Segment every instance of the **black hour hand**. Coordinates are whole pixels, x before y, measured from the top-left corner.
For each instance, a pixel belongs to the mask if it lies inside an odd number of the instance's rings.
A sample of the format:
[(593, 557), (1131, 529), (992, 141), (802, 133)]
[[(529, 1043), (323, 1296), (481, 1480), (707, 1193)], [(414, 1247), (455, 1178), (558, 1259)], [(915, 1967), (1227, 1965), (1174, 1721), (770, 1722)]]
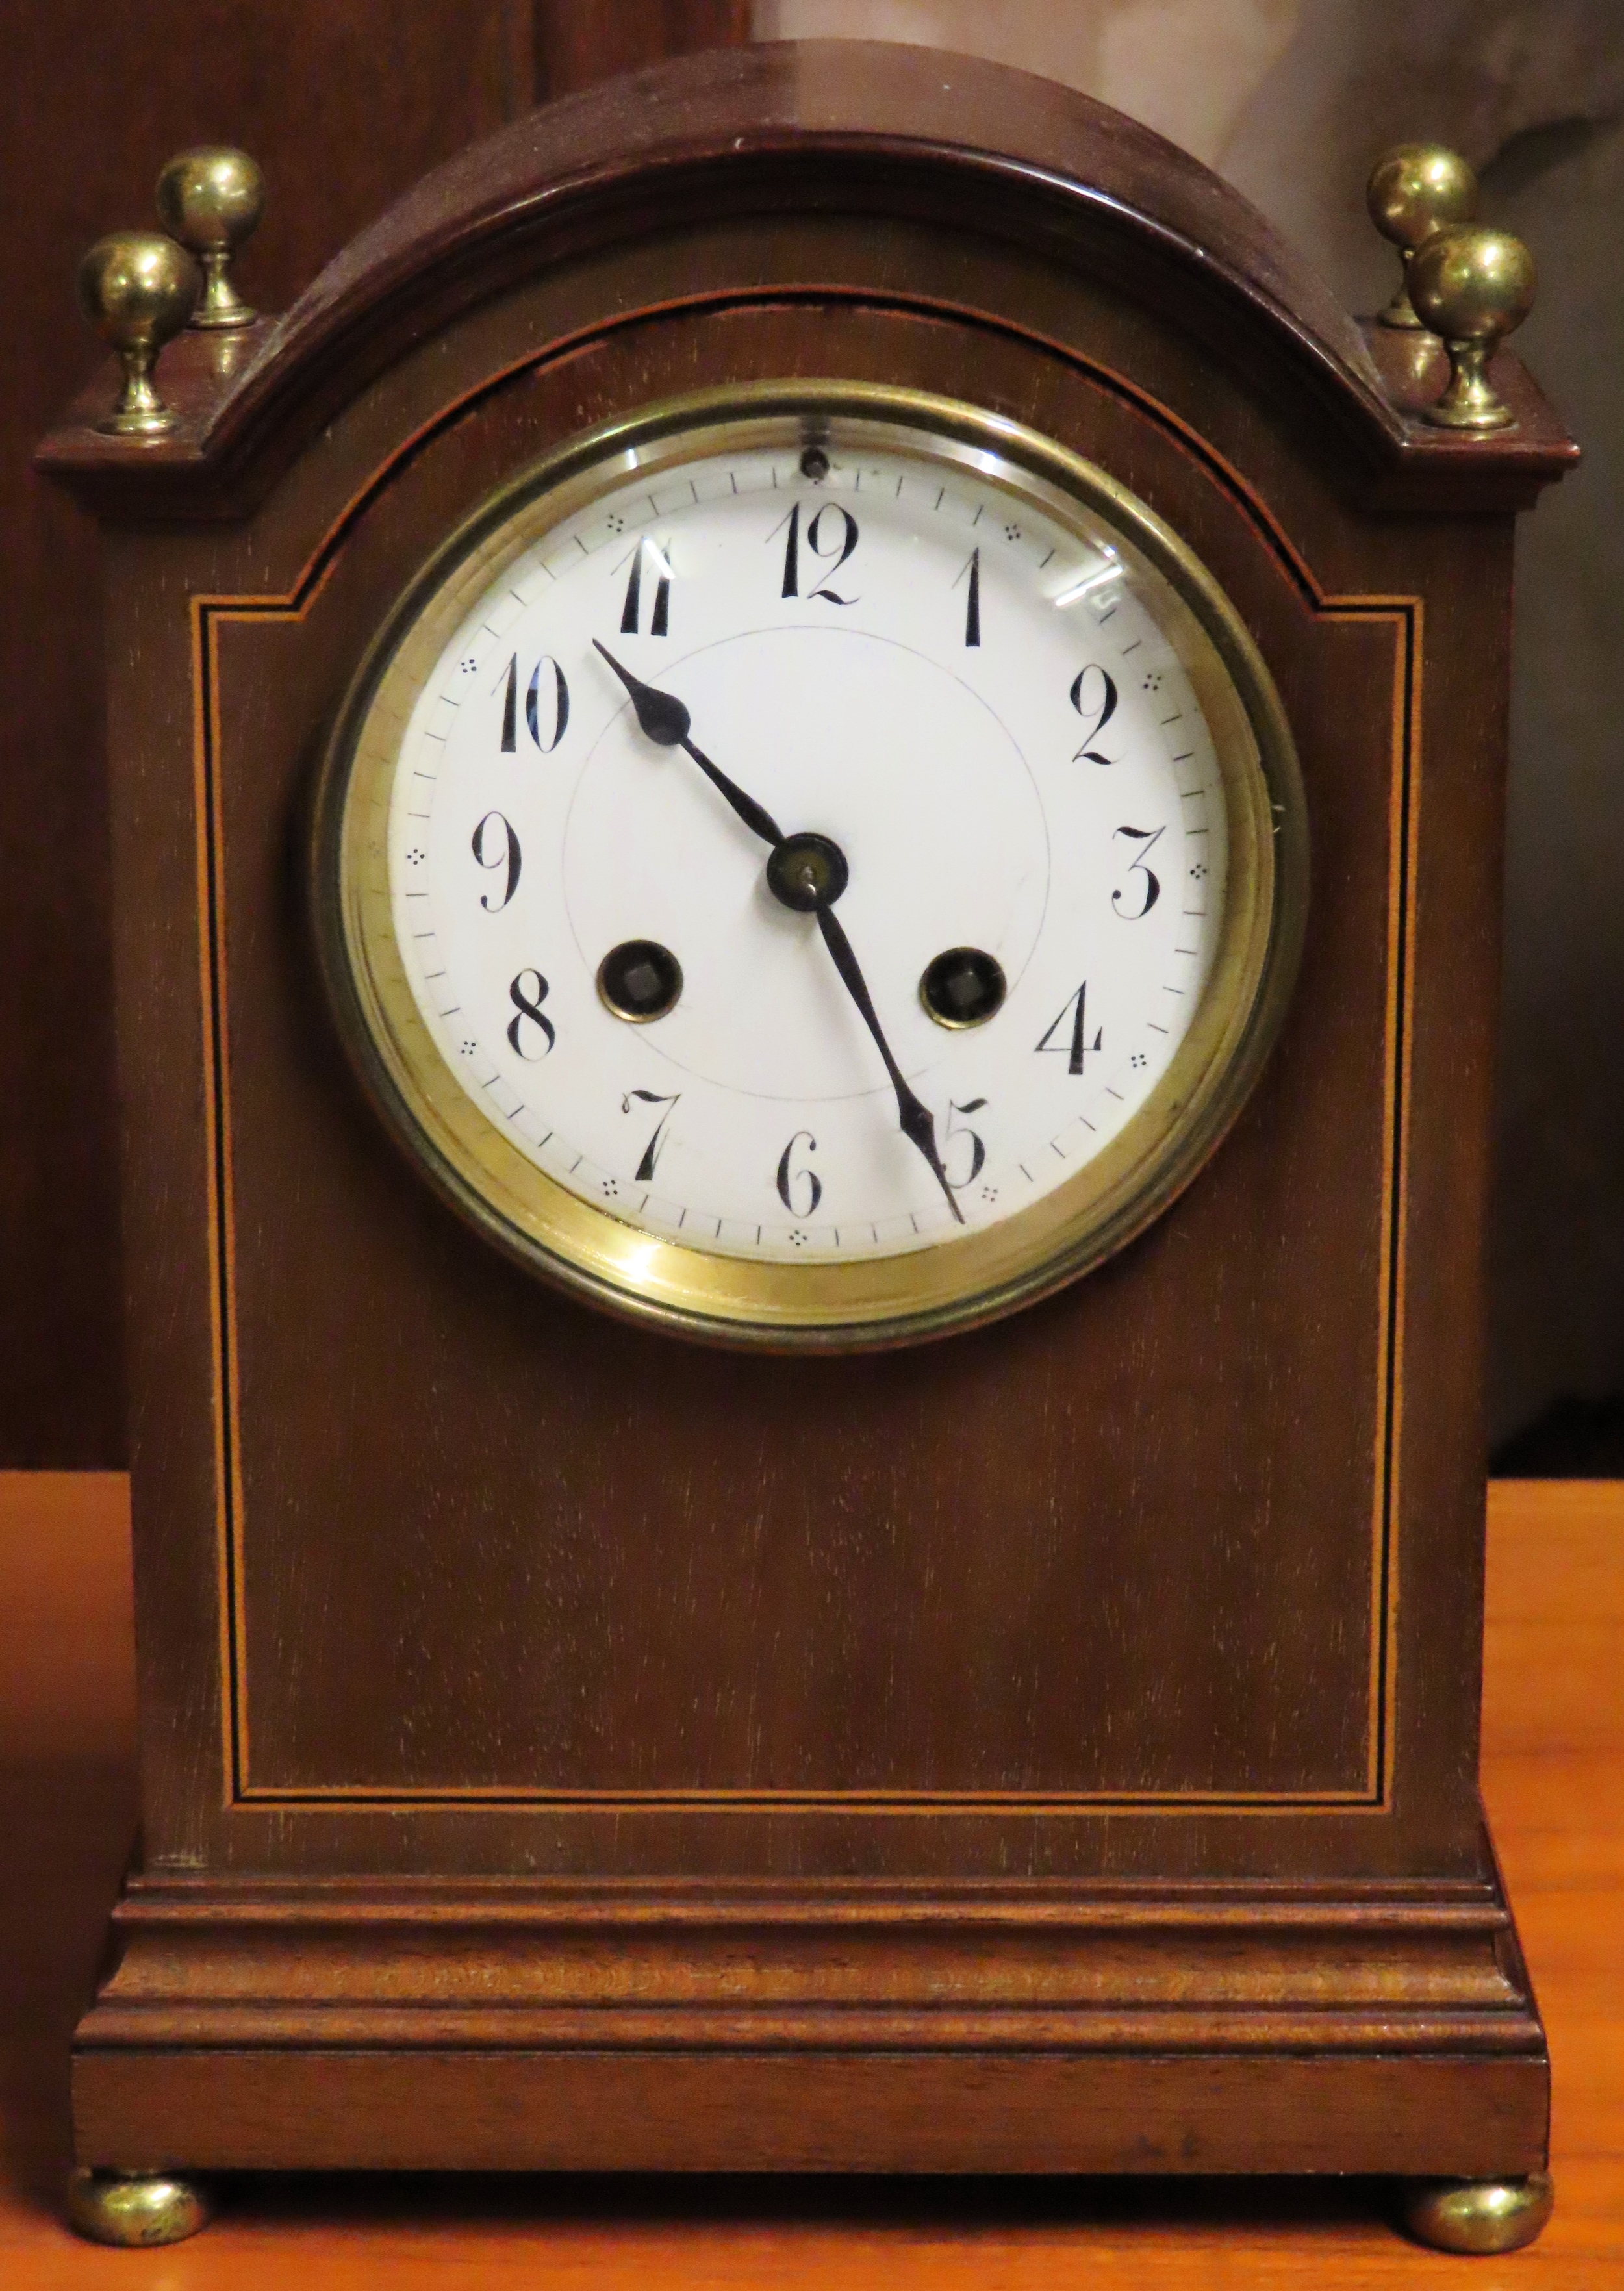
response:
[(688, 710), (679, 698), (643, 682), (615, 659), (600, 641), (594, 639), (595, 647), (625, 687), (633, 705), (641, 732), (655, 744), (667, 747), (680, 745), (687, 739), (692, 723)]
[(618, 663), (599, 640), (593, 640), (596, 648), (624, 687), (632, 703), (640, 729), (653, 744), (664, 747), (681, 747), (751, 831), (775, 847), (784, 839), (773, 816), (707, 757), (690, 738), (690, 713), (679, 698), (643, 682)]

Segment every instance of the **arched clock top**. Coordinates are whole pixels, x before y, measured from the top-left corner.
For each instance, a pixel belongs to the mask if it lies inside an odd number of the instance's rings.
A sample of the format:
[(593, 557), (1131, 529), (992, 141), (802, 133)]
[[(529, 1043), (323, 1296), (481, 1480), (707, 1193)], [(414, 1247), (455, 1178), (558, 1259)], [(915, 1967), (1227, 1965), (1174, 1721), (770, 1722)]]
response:
[(982, 60), (896, 44), (783, 42), (682, 58), (548, 105), (471, 147), (422, 181), (330, 263), (287, 314), (240, 331), (224, 350), (206, 332), (189, 331), (164, 354), (163, 389), (176, 418), (168, 431), (135, 439), (98, 429), (109, 393), (101, 378), (42, 446), (37, 462), (105, 516), (205, 520), (245, 514), (309, 438), (374, 378), (438, 328), (556, 265), (659, 235), (797, 214), (861, 215), (1022, 245), (1119, 293), (1236, 370), (1317, 450), (1345, 487), (1374, 507), (1448, 510), (1523, 507), (1575, 456), (1571, 442), (1515, 359), (1502, 351), (1495, 371), (1517, 426), (1490, 442), (1429, 428), (1411, 339), (1355, 325), (1306, 261), (1224, 180), (1140, 124), (1060, 84)]

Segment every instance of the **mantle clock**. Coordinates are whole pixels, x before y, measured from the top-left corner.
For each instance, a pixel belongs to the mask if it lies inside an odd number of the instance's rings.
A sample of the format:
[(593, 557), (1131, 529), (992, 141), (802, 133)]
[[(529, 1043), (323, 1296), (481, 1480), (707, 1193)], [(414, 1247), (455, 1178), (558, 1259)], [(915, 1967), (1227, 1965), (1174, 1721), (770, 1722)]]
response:
[(142, 1840), (74, 2055), (75, 2217), (108, 2240), (188, 2232), (213, 2171), (294, 2167), (1394, 2174), (1417, 2233), (1460, 2249), (1526, 2241), (1548, 2208), (1546, 2046), (1476, 1790), (1484, 1500), (1479, 1353), (1514, 521), (1575, 450), (1500, 338), (1532, 293), (1517, 242), (1473, 225), (1467, 171), (1426, 148), (1389, 155), (1370, 191), (1406, 277), (1384, 320), (1362, 328), (1233, 190), (1153, 133), (1061, 87), (957, 57), (841, 42), (691, 58), (543, 109), (426, 179), (277, 320), (254, 317), (229, 278), (261, 189), (241, 154), (183, 154), (160, 186), (166, 234), (122, 233), (86, 258), (85, 306), (122, 357), (41, 449), (104, 527), (141, 1747)]

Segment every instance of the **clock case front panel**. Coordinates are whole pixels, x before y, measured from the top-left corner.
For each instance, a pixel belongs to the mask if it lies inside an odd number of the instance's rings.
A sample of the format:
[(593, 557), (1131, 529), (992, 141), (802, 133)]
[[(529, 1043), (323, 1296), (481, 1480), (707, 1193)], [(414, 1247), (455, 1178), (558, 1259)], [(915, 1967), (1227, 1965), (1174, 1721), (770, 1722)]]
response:
[[(271, 335), (238, 385), (177, 349), (197, 444), (137, 470), (65, 431), (55, 457), (109, 515), (111, 688), (142, 1736), (143, 1857), (121, 1914), (125, 1946), (80, 2035), (78, 2139), (88, 2161), (916, 2165), (922, 2167), (1529, 2170), (1544, 2154), (1544, 2052), (1475, 1795), (1483, 1511), (1478, 1325), (1497, 928), (1512, 514), (1567, 451), (1530, 390), (1516, 447), (1410, 440), (1400, 404), (1388, 466), (1348, 375), (1375, 373), (1351, 328), (1328, 348), (1275, 277), (1230, 295), (1170, 261), (1149, 224), (1057, 234), (1035, 191), (961, 182), (929, 136), (856, 171), (829, 122), (829, 54), (812, 48), (676, 67), (717, 152), (772, 102), (803, 115), (793, 165), (705, 179), (673, 208), (627, 155), (621, 210), (407, 322), (376, 283), (455, 238), (431, 187), (311, 301), (329, 374)], [(768, 1357), (679, 1343), (578, 1306), (510, 1266), (432, 1197), (363, 1102), (324, 1006), (310, 945), (303, 853), (312, 771), (355, 663), (413, 571), (486, 494), (577, 430), (682, 390), (796, 375), (891, 383), (970, 400), (1049, 435), (1136, 490), (1211, 568), (1260, 646), (1297, 736), (1314, 845), (1308, 945), (1281, 1042), (1236, 1127), (1181, 1201), (1102, 1270), (996, 1327), (875, 1357)], [(1080, 98), (966, 65), (986, 146), (1067, 146), (1075, 175), (1201, 172)], [(559, 112), (548, 168), (633, 133), (615, 91)], [(876, 51), (866, 101), (928, 115), (935, 64)], [(310, 2062), (360, 2113), (310, 2118)], [(431, 2069), (466, 2121), (412, 2104)], [(966, 2066), (989, 2049), (1025, 2077), (979, 2084)]]

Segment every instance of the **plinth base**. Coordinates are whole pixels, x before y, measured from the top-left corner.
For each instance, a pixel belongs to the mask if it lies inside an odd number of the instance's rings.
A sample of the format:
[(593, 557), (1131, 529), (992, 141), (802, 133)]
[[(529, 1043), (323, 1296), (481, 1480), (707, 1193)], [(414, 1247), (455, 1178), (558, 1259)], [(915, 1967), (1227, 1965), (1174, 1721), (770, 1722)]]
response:
[(1546, 2166), (1549, 2066), (1507, 1908), (1493, 1880), (1314, 1887), (1258, 1884), (1136, 1885), (683, 1883), (587, 1886), (530, 1882), (132, 1880), (117, 1916), (121, 1949), (76, 2038), (73, 2102), (79, 2162), (120, 2171), (326, 2168), (948, 2173), (1340, 2173), (1475, 2182), (1525, 2181)]

